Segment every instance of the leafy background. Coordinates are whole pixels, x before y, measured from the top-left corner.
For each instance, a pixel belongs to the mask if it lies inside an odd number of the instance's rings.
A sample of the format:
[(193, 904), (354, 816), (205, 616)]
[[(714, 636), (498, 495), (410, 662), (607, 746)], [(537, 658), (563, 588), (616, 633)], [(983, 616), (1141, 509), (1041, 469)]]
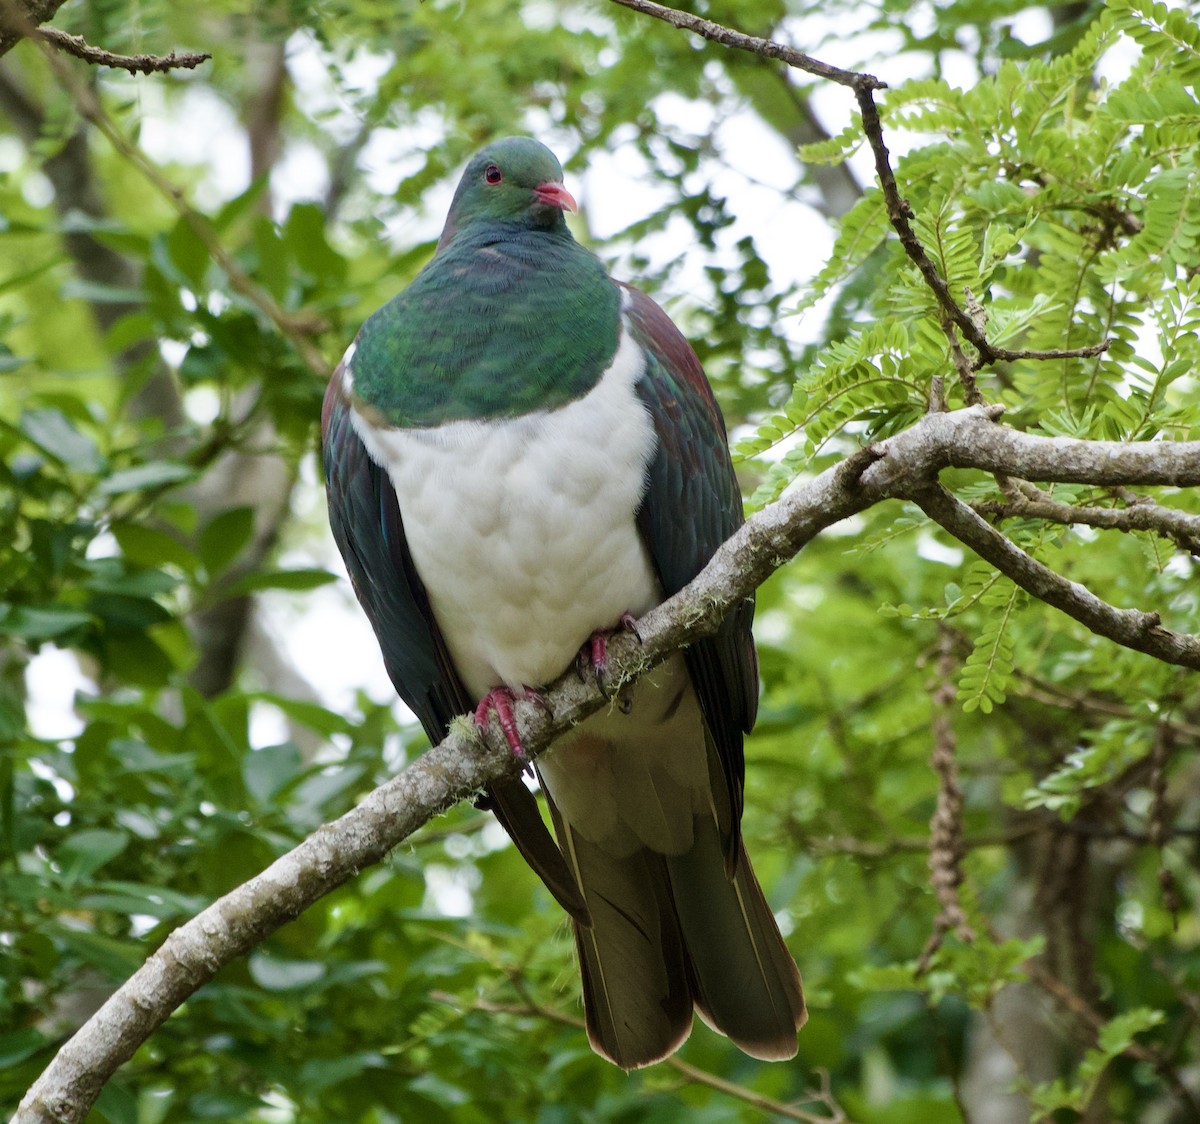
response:
[[(586, 205), (577, 234), (665, 302), (696, 343), (732, 424), (750, 505), (922, 416), (939, 377), (951, 407), (966, 400), (933, 299), (889, 232), (849, 97), (775, 64), (699, 42), (610, 4), (498, 0), (177, 5), (96, 0), (66, 4), (54, 24), (119, 52), (209, 49), (215, 58), (197, 71), (149, 78), (51, 63), (28, 41), (0, 61), (0, 1107), (12, 1107), (61, 1042), (175, 925), (279, 855), (421, 750), (412, 719), (394, 707), (330, 553), (313, 444), (324, 375), (363, 319), (424, 263), (457, 168), (488, 137), (529, 130), (553, 144)], [(824, 535), (760, 591), (758, 635), (765, 694), (748, 752), (746, 836), (805, 977), (812, 1014), (794, 1064), (754, 1063), (700, 1025), (675, 1066), (625, 1076), (590, 1053), (581, 1030), (570, 939), (561, 914), (486, 816), (463, 806), (308, 912), (192, 998), (108, 1085), (92, 1118), (107, 1121), (711, 1121), (848, 1117), (858, 1121), (1195, 1120), (1200, 1092), (1199, 690), (1194, 676), (1106, 642), (1026, 596), (903, 504), (890, 503)], [(888, 80), (883, 122), (921, 238), (959, 298), (982, 301), (993, 342), (1047, 350), (1115, 339), (1102, 358), (1007, 363), (981, 371), (978, 390), (1023, 430), (1085, 437), (1195, 439), (1200, 278), (1200, 30), (1184, 7), (1127, 0), (1045, 7), (1014, 0), (808, 4), (722, 0), (695, 11)], [(1182, 632), (1197, 620), (1193, 541), (1021, 518), (996, 479), (962, 471), (945, 479), (1032, 554), (1116, 604), (1155, 610)], [(948, 732), (963, 791), (961, 897), (968, 925), (944, 934), (928, 868), (935, 729)], [(1130, 497), (1078, 485), (1053, 489), (1060, 503), (1116, 508)], [(1163, 487), (1156, 501), (1196, 513), (1196, 497)]]

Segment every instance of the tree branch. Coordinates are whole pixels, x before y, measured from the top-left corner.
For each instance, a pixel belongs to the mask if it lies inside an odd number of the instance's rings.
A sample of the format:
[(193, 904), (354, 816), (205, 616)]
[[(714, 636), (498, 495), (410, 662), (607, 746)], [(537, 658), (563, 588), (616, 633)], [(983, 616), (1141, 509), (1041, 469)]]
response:
[(1062, 524), (1076, 524), (1123, 531), (1149, 531), (1164, 537), (1192, 555), (1200, 556), (1200, 515), (1160, 505), (1146, 497), (1134, 496), (1125, 508), (1077, 506), (1062, 502), (1042, 490), (1028, 486), (1018, 491), (1009, 502), (983, 502), (971, 506), (978, 514), (993, 519), (1034, 518)]
[[(994, 425), (999, 408), (974, 407), (927, 416), (907, 431), (855, 453), (751, 518), (716, 554), (693, 583), (638, 621), (639, 640), (621, 633), (609, 643), (610, 664), (619, 682), (631, 681), (681, 647), (716, 630), (724, 616), (824, 529), (885, 499), (922, 496), (956, 533), (965, 511), (961, 541), (1007, 563), (1014, 551), (1022, 567), (1032, 562), (1040, 579), (1034, 592), (1099, 632), (1170, 662), (1200, 667), (1200, 640), (1141, 625), (1149, 615), (1110, 607), (1026, 556), (935, 482), (944, 467), (963, 466), (1044, 480), (1099, 479), (1106, 483), (1200, 485), (1200, 443), (1113, 443), (1041, 438)], [(448, 737), (350, 811), (172, 933), (146, 963), (63, 1048), (21, 1102), (14, 1124), (82, 1121), (107, 1079), (191, 993), (311, 904), (375, 862), (425, 822), (494, 781), (520, 769), (499, 735), (482, 744), (470, 725), (456, 721)], [(516, 705), (521, 740), (533, 754), (606, 703), (595, 683), (582, 683), (572, 670), (545, 693), (552, 716), (526, 700)], [(1086, 620), (1073, 611), (1081, 602), (1091, 607)], [(1063, 603), (1060, 586), (1069, 588), (1072, 597)]]
[(193, 69), (213, 57), (210, 53), (172, 52), (164, 56), (141, 54), (130, 56), (119, 54), (88, 44), (82, 36), (74, 36), (55, 28), (38, 28), (35, 34), (37, 38), (66, 53), (94, 65), (123, 69), (135, 74), (140, 73), (146, 74), (169, 71), (173, 69)]
[(0, 57), (5, 54), (40, 24), (52, 19), (65, 0), (3, 0), (0, 4)]
[(875, 158), (876, 170), (885, 201), (887, 215), (907, 255), (913, 261), (949, 319), (980, 354), (975, 368), (998, 361), (1025, 359), (1046, 360), (1100, 355), (1110, 346), (1107, 340), (1081, 348), (1061, 350), (1014, 350), (997, 347), (988, 341), (982, 326), (955, 299), (948, 284), (926, 252), (910, 223), (913, 211), (898, 189), (873, 92), (887, 88), (887, 83), (870, 74), (843, 70), (772, 40), (751, 36), (714, 22), (647, 0), (612, 0), (617, 4), (665, 22), (678, 29), (690, 31), (719, 44), (783, 62), (795, 68), (852, 89), (859, 105), (864, 132)]
[(1072, 617), (1089, 629), (1122, 645), (1174, 664), (1200, 669), (1200, 638), (1171, 631), (1163, 627), (1157, 613), (1117, 608), (1101, 600), (1084, 587), (1063, 577), (1023, 551), (938, 483), (915, 491), (912, 497), (928, 516), (1021, 587), (1039, 599)]
[(939, 645), (932, 692), (933, 744), (931, 752), (931, 767), (938, 777), (938, 795), (930, 829), (928, 862), (932, 884), (940, 907), (932, 932), (920, 956), (917, 971), (923, 975), (928, 971), (934, 955), (942, 945), (946, 934), (952, 931), (965, 943), (973, 942), (975, 935), (961, 903), (959, 888), (963, 880), (962, 865), (966, 850), (963, 826), (964, 801), (956, 759), (957, 741), (952, 722), (952, 709), (956, 694), (953, 677), (956, 666), (952, 631), (943, 624), (940, 628)]
[(767, 39), (751, 36), (700, 17), (647, 0), (612, 0), (619, 5), (663, 21), (678, 29), (690, 31), (719, 44), (781, 61), (792, 67), (836, 83), (853, 88), (864, 85), (871, 89), (886, 88), (886, 84), (870, 75), (844, 70), (822, 62), (794, 49)]

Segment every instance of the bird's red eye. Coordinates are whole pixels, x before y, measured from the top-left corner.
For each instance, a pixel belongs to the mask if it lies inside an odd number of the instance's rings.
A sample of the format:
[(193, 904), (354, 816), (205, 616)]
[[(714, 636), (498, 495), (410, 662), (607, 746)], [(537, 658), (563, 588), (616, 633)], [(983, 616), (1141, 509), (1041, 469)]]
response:
[(496, 185), (503, 181), (503, 174), (500, 168), (494, 164), (489, 164), (485, 170), (484, 175), (485, 181), (490, 185)]

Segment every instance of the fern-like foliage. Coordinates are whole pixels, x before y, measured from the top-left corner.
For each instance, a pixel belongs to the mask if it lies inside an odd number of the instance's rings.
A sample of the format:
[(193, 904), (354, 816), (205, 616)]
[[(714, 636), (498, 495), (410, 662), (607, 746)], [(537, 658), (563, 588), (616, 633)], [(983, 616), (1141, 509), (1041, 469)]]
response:
[[(1196, 96), (1200, 29), (1184, 10), (1137, 0), (1114, 0), (1062, 56), (1007, 63), (967, 91), (937, 79), (911, 82), (887, 93), (884, 128), (937, 136), (899, 161), (897, 178), (915, 213), (914, 228), (959, 302), (966, 302), (968, 289), (987, 311), (989, 338), (1010, 348), (1069, 349), (1111, 338), (1114, 345), (1100, 358), (1021, 362), (981, 374), (981, 389), (1010, 408), (1009, 421), (1034, 426), (1049, 412), (1093, 419), (1092, 436), (1115, 438), (1178, 433), (1187, 426), (1187, 413), (1171, 403), (1169, 389), (1180, 377), (1169, 360), (1146, 354), (1145, 337), (1166, 292), (1188, 287), (1200, 250), (1200, 104)], [(804, 471), (815, 453), (836, 437), (884, 432), (927, 398), (933, 376), (953, 377), (939, 311), (923, 279), (894, 244), (878, 191), (871, 189), (843, 219), (831, 258), (800, 299), (798, 310), (807, 310), (854, 277), (884, 241), (888, 246), (859, 330), (831, 343), (795, 384), (803, 396), (743, 447), (743, 455), (757, 454), (793, 438), (807, 453), (788, 457), (788, 471)], [(1143, 53), (1125, 80), (1111, 86), (1093, 79), (1105, 53), (1130, 38)], [(858, 146), (858, 134), (849, 130), (802, 153), (821, 163), (845, 159)], [(1179, 346), (1181, 333), (1160, 333), (1159, 348)], [(895, 348), (898, 328), (909, 338), (907, 351)], [(781, 471), (777, 463), (769, 471), (777, 491)], [(948, 402), (962, 401), (952, 386)]]
[[(1200, 27), (1193, 12), (1143, 0), (1111, 0), (1089, 22), (1074, 27), (1061, 53), (1007, 61), (966, 90), (935, 77), (889, 88), (881, 108), (887, 140), (909, 131), (922, 139), (895, 164), (898, 183), (913, 212), (913, 228), (959, 305), (983, 308), (989, 340), (1010, 350), (1067, 350), (1109, 339), (1109, 349), (1095, 357), (1015, 361), (978, 370), (977, 386), (986, 399), (1005, 404), (1007, 423), (1044, 433), (1119, 440), (1181, 439), (1200, 435), (1197, 372), (1200, 368)], [(796, 311), (807, 311), (854, 287), (853, 313), (795, 377), (791, 394), (737, 451), (761, 473), (752, 506), (769, 502), (797, 477), (822, 467), (834, 455), (912, 423), (938, 398), (953, 408), (966, 400), (940, 306), (890, 229), (879, 190), (870, 188), (843, 218), (829, 262), (801, 295)], [(1046, 612), (986, 565), (963, 561), (942, 604), (899, 602), (886, 613), (907, 620), (951, 620), (971, 638), (957, 681), (961, 706), (986, 712), (1003, 704), (1017, 668), (1039, 661), (1073, 625)], [(1096, 531), (1009, 521), (1002, 528), (1022, 546), (1064, 572), (1088, 572)], [(1147, 580), (1168, 586), (1180, 569), (1169, 564), (1170, 543), (1125, 535), (1122, 546)], [(908, 509), (874, 519), (861, 550), (886, 550), (898, 537), (927, 534)], [(854, 129), (802, 150), (805, 158), (822, 164), (846, 159), (861, 143)], [(1007, 500), (995, 480), (964, 475), (956, 484), (963, 498), (995, 506)], [(1097, 77), (1108, 54), (1137, 45), (1139, 56), (1120, 81)], [(1060, 503), (1120, 504), (1111, 494), (1059, 488)], [(1119, 602), (1122, 590), (1102, 591)]]

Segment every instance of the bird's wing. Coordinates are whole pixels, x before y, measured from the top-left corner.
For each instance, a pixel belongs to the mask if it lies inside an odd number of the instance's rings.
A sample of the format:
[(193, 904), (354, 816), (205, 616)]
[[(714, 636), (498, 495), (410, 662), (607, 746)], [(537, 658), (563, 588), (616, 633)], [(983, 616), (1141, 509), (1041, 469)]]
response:
[[(666, 596), (671, 596), (691, 581), (707, 563), (715, 551), (743, 522), (742, 503), (729, 452), (723, 419), (695, 353), (665, 312), (645, 294), (623, 285), (625, 327), (647, 353), (646, 368), (637, 391), (653, 419), (658, 439), (656, 454), (648, 469), (647, 487), (636, 518)], [(752, 728), (757, 710), (758, 668), (751, 633), (754, 603), (750, 597), (728, 615), (717, 633), (692, 644), (684, 655), (721, 763), (732, 810), (732, 824), (722, 824), (726, 860), (731, 870), (737, 865), (744, 773), (743, 734)]]
[[(474, 703), (461, 682), (437, 624), (407, 544), (396, 494), (387, 473), (373, 460), (352, 425), (350, 409), (342, 390), (343, 364), (338, 366), (327, 390), (322, 413), (322, 448), (331, 527), (357, 596), (375, 632), (389, 676), (402, 700), (414, 711), (432, 743), (443, 739), (453, 716), (473, 711)], [(480, 803), (493, 810), (521, 853), (563, 907), (586, 925), (587, 912), (574, 880), (541, 817), (534, 794), (518, 779), (494, 784)]]

